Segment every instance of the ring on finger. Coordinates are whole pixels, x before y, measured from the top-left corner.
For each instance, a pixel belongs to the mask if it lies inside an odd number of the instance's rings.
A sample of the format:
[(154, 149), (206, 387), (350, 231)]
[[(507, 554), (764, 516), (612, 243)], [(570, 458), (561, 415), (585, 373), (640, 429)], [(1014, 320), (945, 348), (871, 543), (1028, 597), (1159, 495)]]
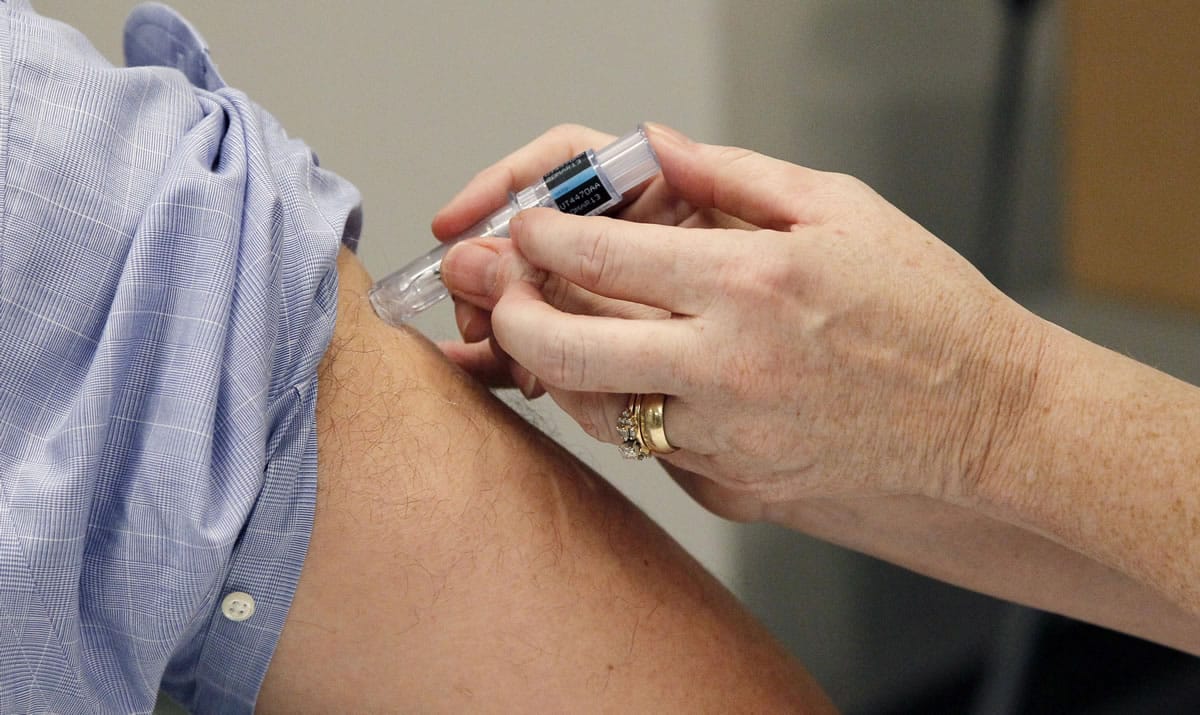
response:
[(656, 454), (669, 454), (674, 452), (678, 449), (669, 443), (665, 432), (664, 413), (666, 396), (661, 393), (653, 393), (640, 396), (638, 415), (639, 431), (642, 442), (649, 452)]
[(641, 394), (631, 393), (628, 398), (626, 406), (619, 416), (616, 424), (618, 433), (622, 440), (618, 447), (621, 455), (627, 459), (644, 459), (652, 454), (643, 440), (641, 428)]

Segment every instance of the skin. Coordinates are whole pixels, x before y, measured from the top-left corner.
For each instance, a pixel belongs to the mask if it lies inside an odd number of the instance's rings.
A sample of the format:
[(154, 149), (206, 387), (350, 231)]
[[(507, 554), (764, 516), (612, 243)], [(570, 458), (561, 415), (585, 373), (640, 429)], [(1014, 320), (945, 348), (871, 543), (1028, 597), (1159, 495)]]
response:
[(297, 592), (257, 705), (262, 712), (833, 712), (832, 706), (808, 674), (679, 546), (597, 476), (518, 417), (414, 332), (391, 328), (376, 318), (365, 297), (371, 281), (355, 257), (344, 250), (339, 262), (339, 312), (335, 336), (320, 369), (317, 417), (319, 436), (319, 489), (314, 530)]
[[(547, 209), (526, 211), (511, 224), (512, 240), (476, 240), (452, 249), (442, 266), (466, 343), (442, 345), (451, 359), (494, 384), (514, 383), (531, 397), (544, 389), (594, 437), (616, 443), (615, 421), (631, 392), (666, 394), (666, 436), (680, 451), (660, 458), (670, 474), (711, 511), (738, 520), (766, 520), (822, 536), (957, 584), (1094, 622), (1200, 654), (1200, 473), (1200, 390), (1079, 338), (1032, 315), (1003, 295), (951, 249), (857, 180), (791, 165), (740, 149), (699, 144), (656, 124), (647, 131), (664, 170), (613, 218), (567, 216)], [(477, 176), (434, 220), (434, 232), (445, 239), (468, 227), (515, 186), (608, 137), (580, 126), (555, 129)]]

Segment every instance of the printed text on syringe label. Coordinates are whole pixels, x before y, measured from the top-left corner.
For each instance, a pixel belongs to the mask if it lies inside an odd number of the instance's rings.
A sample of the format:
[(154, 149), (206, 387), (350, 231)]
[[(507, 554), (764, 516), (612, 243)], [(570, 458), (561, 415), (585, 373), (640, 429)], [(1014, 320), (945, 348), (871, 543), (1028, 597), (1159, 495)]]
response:
[(576, 156), (545, 175), (543, 180), (559, 210), (563, 212), (578, 215), (598, 214), (621, 199), (609, 191), (596, 169), (594, 153), (589, 151)]

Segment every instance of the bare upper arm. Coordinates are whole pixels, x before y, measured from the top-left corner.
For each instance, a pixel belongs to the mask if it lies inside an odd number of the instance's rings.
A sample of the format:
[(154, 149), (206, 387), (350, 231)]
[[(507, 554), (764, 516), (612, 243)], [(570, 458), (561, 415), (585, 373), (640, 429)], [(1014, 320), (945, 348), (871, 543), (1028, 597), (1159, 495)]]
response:
[(318, 409), (320, 484), (314, 533), (298, 591), (259, 703), (264, 710), (474, 710), (635, 711), (824, 710), (831, 706), (810, 678), (737, 603), (674, 542), (606, 484), (442, 358), (434, 346), (414, 333), (392, 329), (376, 319), (364, 297), (370, 280), (352, 255), (339, 260), (341, 284), (337, 334), (321, 368)]

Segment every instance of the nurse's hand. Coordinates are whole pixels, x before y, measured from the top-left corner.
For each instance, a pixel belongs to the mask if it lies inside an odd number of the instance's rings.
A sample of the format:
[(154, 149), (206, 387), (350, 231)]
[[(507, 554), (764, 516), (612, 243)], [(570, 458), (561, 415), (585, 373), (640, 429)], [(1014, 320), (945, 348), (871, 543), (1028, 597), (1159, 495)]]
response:
[[(458, 305), (456, 313), (466, 343), (442, 346), (451, 359), (493, 384), (513, 382), (531, 396), (541, 387), (594, 438), (619, 444), (617, 421), (630, 393), (664, 393), (666, 437), (679, 451), (660, 457), (669, 470), (703, 505), (726, 517), (792, 523), (790, 510), (811, 496), (915, 495), (969, 502), (975, 483), (1005, 462), (1033, 390), (1053, 373), (1045, 348), (1047, 326), (1002, 295), (950, 248), (854, 178), (807, 169), (743, 150), (696, 143), (663, 126), (650, 126), (647, 132), (664, 170), (614, 218), (569, 216), (545, 209), (523, 212), (511, 225), (512, 239), (471, 240), (453, 249), (443, 262), (443, 276)], [(454, 236), (504, 201), (505, 195), (585, 148), (603, 146), (611, 137), (579, 127), (559, 127), (476, 177), (433, 221), (439, 238)]]

